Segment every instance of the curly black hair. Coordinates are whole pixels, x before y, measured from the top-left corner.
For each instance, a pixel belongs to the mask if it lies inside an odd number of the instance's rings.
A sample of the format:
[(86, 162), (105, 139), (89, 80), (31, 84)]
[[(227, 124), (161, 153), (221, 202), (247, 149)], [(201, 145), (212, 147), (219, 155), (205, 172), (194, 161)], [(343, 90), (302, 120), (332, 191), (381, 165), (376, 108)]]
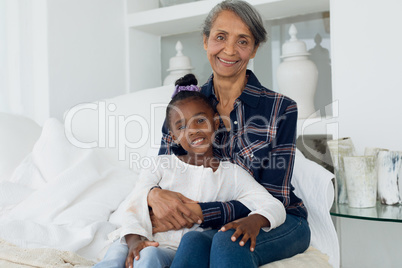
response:
[[(212, 103), (205, 95), (200, 92), (194, 91), (181, 91), (174, 95), (173, 97), (171, 101), (170, 101), (166, 110), (166, 118), (165, 123), (167, 128), (170, 129), (170, 118), (172, 107), (174, 107), (176, 102), (182, 101), (188, 99), (195, 99), (203, 101), (204, 103), (214, 111), (215, 110)], [(199, 84), (194, 74), (189, 73), (175, 81), (175, 86), (183, 86), (195, 85)]]

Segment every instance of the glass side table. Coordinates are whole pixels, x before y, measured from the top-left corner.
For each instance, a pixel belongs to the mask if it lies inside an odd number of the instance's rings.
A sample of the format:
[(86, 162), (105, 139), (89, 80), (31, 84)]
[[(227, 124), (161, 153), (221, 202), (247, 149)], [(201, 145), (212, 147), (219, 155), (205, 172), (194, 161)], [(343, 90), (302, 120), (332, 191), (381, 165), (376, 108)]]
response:
[(339, 217), (352, 218), (366, 220), (377, 221), (400, 222), (402, 223), (402, 205), (396, 205), (392, 206), (388, 205), (384, 205), (377, 201), (376, 207), (368, 208), (352, 208), (347, 205), (349, 204), (344, 204), (334, 203), (330, 211), (331, 215)]

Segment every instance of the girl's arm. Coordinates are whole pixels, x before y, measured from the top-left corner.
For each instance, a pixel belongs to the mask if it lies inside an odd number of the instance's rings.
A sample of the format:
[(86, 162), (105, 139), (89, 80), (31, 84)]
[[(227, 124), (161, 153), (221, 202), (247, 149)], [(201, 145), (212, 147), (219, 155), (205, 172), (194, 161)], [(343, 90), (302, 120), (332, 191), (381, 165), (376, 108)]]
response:
[(152, 225), (150, 220), (149, 209), (147, 201), (148, 194), (151, 188), (159, 183), (163, 175), (163, 171), (158, 164), (159, 160), (157, 156), (148, 168), (143, 168), (139, 176), (138, 180), (134, 189), (130, 195), (131, 197), (129, 200), (123, 215), (123, 223), (120, 229), (120, 237), (126, 237), (127, 235), (134, 234), (142, 236), (152, 241)]
[[(200, 210), (199, 205), (193, 205), (198, 203), (190, 199), (179, 193), (159, 188), (153, 188), (148, 195), (148, 204), (152, 209), (154, 216), (152, 220), (153, 225), (156, 226), (153, 233), (171, 230), (177, 230), (185, 227), (189, 228), (195, 223), (202, 223), (202, 215), (197, 215), (194, 210)], [(159, 151), (159, 155), (169, 155), (171, 154), (182, 155), (186, 153), (184, 149), (178, 146), (174, 143), (172, 138), (169, 134), (169, 132), (164, 123), (162, 129), (162, 135), (161, 146)], [(193, 210), (188, 208), (188, 204), (192, 204)], [(157, 184), (152, 185), (156, 186)]]

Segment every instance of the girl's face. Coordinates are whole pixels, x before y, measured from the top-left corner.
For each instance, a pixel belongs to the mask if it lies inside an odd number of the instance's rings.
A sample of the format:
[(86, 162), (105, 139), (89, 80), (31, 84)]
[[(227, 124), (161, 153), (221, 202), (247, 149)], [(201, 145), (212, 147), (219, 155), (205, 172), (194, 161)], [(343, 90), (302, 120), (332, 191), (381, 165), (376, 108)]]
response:
[(206, 52), (215, 76), (230, 77), (244, 75), (248, 63), (250, 59), (254, 58), (259, 45), (255, 45), (255, 39), (247, 26), (234, 12), (225, 10), (219, 13), (211, 29), (209, 39), (204, 34), (204, 48)]
[(212, 156), (212, 146), (214, 138), (214, 131), (218, 128), (219, 122), (218, 116), (214, 120), (215, 114), (211, 108), (201, 100), (195, 99), (185, 99), (187, 100), (177, 101), (171, 111), (170, 118), (170, 122), (171, 134), (176, 143), (180, 144), (188, 153), (189, 155)]

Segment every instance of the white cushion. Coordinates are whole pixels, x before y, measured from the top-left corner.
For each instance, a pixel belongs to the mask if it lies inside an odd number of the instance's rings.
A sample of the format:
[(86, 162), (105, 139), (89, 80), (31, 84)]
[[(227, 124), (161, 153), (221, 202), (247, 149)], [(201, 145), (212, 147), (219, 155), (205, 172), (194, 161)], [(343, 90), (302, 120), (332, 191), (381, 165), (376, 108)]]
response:
[(281, 260), (261, 266), (259, 268), (332, 268), (328, 261), (328, 256), (311, 246), (303, 253), (295, 255), (293, 257)]
[(26, 117), (4, 113), (0, 113), (0, 182), (8, 180), (15, 169), (20, 163), (31, 151), (35, 142), (39, 138), (41, 131), (41, 127), (32, 120)]

